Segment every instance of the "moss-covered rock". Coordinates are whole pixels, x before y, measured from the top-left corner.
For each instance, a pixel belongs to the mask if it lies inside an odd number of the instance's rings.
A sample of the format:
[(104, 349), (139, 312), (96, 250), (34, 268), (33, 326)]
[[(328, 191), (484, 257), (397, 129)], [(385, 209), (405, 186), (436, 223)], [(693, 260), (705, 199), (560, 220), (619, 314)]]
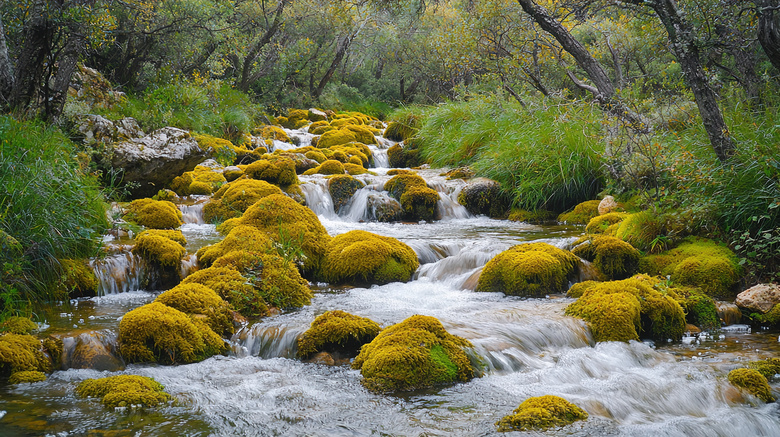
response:
[(42, 344), (40, 340), (32, 335), (22, 334), (5, 333), (0, 336), (0, 376), (4, 376), (23, 371), (33, 371), (50, 372), (52, 368), (52, 361), (44, 352)]
[(586, 233), (593, 234), (604, 234), (613, 236), (618, 226), (615, 226), (628, 216), (628, 213), (618, 212), (613, 212), (593, 217), (588, 223), (586, 227)]
[(345, 163), (344, 166), (346, 173), (350, 175), (354, 176), (362, 174), (374, 174), (367, 170), (362, 166), (351, 163)]
[(467, 381), (474, 377), (474, 370), (464, 348), (472, 347), (470, 342), (462, 338), (449, 334), (437, 319), (429, 316), (416, 315), (385, 329), (370, 343), (363, 346), (359, 354), (352, 363), (352, 368), (360, 370), (363, 377), (362, 384), (371, 391), (382, 392), (415, 390), (458, 381)]
[(64, 292), (71, 298), (96, 296), (99, 284), (98, 279), (86, 259), (61, 259), (59, 260), (62, 271), (62, 287)]
[(752, 361), (748, 363), (748, 367), (757, 371), (762, 375), (768, 380), (774, 379), (775, 375), (780, 374), (780, 358), (771, 357), (762, 360)]
[(89, 397), (100, 398), (102, 404), (109, 408), (137, 406), (154, 407), (172, 400), (171, 396), (165, 392), (162, 385), (151, 378), (134, 375), (116, 375), (104, 378), (83, 380), (76, 388), (76, 393), (82, 397)]
[(253, 287), (257, 289), (257, 293), (266, 304), (282, 309), (298, 308), (309, 304), (313, 295), (306, 280), (302, 278), (295, 264), (274, 253), (259, 253), (240, 250), (231, 252), (217, 259), (214, 263), (214, 267), (226, 267), (235, 269), (248, 278)]
[(653, 242), (659, 236), (666, 235), (664, 219), (648, 211), (644, 211), (626, 216), (619, 224), (614, 235), (623, 240), (644, 251), (652, 250), (653, 246)]
[(601, 200), (589, 200), (581, 203), (575, 206), (571, 211), (560, 214), (557, 219), (560, 222), (570, 224), (582, 224), (586, 225), (593, 218), (599, 215), (598, 207)]
[(565, 426), (580, 420), (588, 419), (588, 413), (572, 403), (560, 397), (551, 395), (528, 398), (515, 409), (512, 414), (501, 419), (496, 425), (499, 431), (518, 431), (545, 430), (549, 428)]
[(354, 178), (350, 175), (336, 175), (328, 179), (328, 187), (332, 200), (333, 198), (334, 209), (337, 213), (343, 206), (347, 204), (358, 190), (366, 186), (364, 183)]
[(205, 134), (195, 134), (193, 137), (201, 148), (205, 150), (211, 149), (211, 157), (223, 166), (228, 166), (233, 165), (236, 159), (236, 147), (231, 141)]
[(221, 170), (211, 168), (203, 166), (197, 166), (193, 171), (187, 172), (175, 178), (170, 185), (170, 189), (180, 196), (193, 195), (208, 195), (214, 192), (227, 182)]
[(273, 247), (273, 243), (266, 232), (253, 226), (243, 225), (236, 225), (228, 234), (224, 239), (213, 245), (201, 248), (197, 253), (198, 263), (203, 266), (209, 266), (218, 258), (230, 252), (240, 250), (245, 250), (251, 252), (265, 252), (270, 251)]
[(125, 314), (119, 324), (118, 347), (120, 353), (127, 363), (142, 362), (157, 362), (161, 364), (177, 364), (197, 362), (227, 350), (225, 343), (204, 321), (158, 302), (154, 302), (135, 309)]
[(297, 339), (297, 355), (302, 358), (307, 358), (319, 352), (325, 351), (343, 356), (356, 356), (362, 345), (369, 343), (378, 335), (381, 329), (377, 323), (368, 318), (356, 316), (340, 310), (326, 312), (319, 316), (311, 323), (311, 327)]
[(553, 212), (545, 210), (539, 210), (531, 211), (519, 209), (511, 209), (508, 218), (509, 221), (525, 222), (531, 224), (543, 224), (556, 218)]
[(24, 335), (25, 334), (29, 334), (38, 329), (38, 325), (29, 318), (18, 316), (13, 316), (6, 319), (0, 326), (0, 333), (8, 333)]
[(467, 180), (472, 178), (475, 176), (475, 172), (471, 168), (464, 166), (465, 167), (460, 167), (447, 171), (439, 176), (446, 176), (447, 180), (460, 179)]
[(316, 168), (308, 170), (303, 174), (308, 175), (313, 174), (336, 175), (341, 175), (345, 174), (344, 166), (342, 162), (335, 160), (326, 160)]
[(575, 298), (579, 298), (583, 295), (585, 291), (596, 285), (600, 283), (599, 281), (589, 280), (579, 282), (572, 285), (566, 293), (567, 297)]
[(607, 279), (624, 279), (629, 277), (636, 273), (641, 255), (639, 251), (633, 247), (628, 243), (617, 238), (603, 235), (598, 235), (589, 238), (584, 242), (573, 249), (572, 251), (575, 255), (592, 262), (601, 274)]
[(696, 326), (703, 330), (712, 330), (720, 327), (721, 323), (717, 308), (716, 303), (712, 298), (699, 290), (694, 288), (682, 289), (678, 287), (673, 290), (679, 296), (678, 301), (686, 313), (686, 322)]
[(148, 198), (135, 200), (126, 207), (125, 218), (147, 228), (156, 229), (174, 229), (179, 227), (183, 224), (181, 211), (171, 201), (156, 201)]
[(387, 126), (383, 134), (385, 138), (395, 141), (405, 141), (409, 138), (413, 136), (418, 131), (418, 127), (411, 126), (401, 122), (391, 121)]
[(190, 315), (204, 316), (207, 323), (213, 331), (224, 336), (235, 332), (232, 322), (232, 315), (228, 305), (214, 290), (204, 285), (195, 283), (179, 284), (179, 285), (159, 295), (155, 301), (176, 309)]
[(385, 185), (384, 189), (389, 192), (392, 197), (399, 201), (404, 212), (404, 218), (408, 220), (425, 220), (430, 221), (436, 219), (436, 205), (440, 198), (438, 192), (428, 187), (424, 179), (416, 174), (401, 174), (392, 177)]
[(325, 154), (320, 151), (312, 150), (313, 151), (309, 151), (305, 152), (305, 156), (310, 159), (314, 160), (319, 163), (321, 163), (327, 160), (328, 159)]
[(290, 143), (290, 139), (284, 130), (276, 126), (271, 125), (267, 125), (258, 131), (253, 132), (260, 135), (262, 138), (270, 140), (276, 140), (284, 142)]
[[(317, 147), (322, 149), (326, 149), (334, 146), (346, 144), (353, 142), (358, 141), (358, 136), (354, 131), (344, 128), (340, 128), (325, 132), (318, 138)], [(332, 121), (331, 125), (333, 125)]]
[(475, 215), (484, 215), (494, 218), (505, 218), (508, 213), (510, 205), (510, 198), (503, 191), (499, 182), (485, 178), (477, 178), (470, 181), (461, 191), (458, 196), (458, 202), (466, 208), (471, 213)]
[(515, 246), (501, 253), (489, 261), (485, 266), (480, 276), (476, 291), (493, 292), (502, 292), (508, 295), (538, 297), (553, 293), (563, 293), (568, 287), (568, 277), (576, 272), (578, 263), (578, 258), (571, 253), (545, 243), (530, 243)]
[[(284, 186), (299, 183), (297, 175), (295, 162), (288, 158), (284, 157), (280, 157), (272, 161), (267, 159), (258, 160), (248, 165), (243, 169), (246, 175), (253, 179), (263, 180), (275, 185)], [(264, 155), (267, 156), (274, 156), (272, 155)]]
[(707, 239), (689, 237), (684, 240), (677, 247), (657, 255), (647, 255), (640, 260), (639, 271), (651, 275), (669, 276), (675, 284), (699, 288), (710, 296), (722, 298), (734, 298), (736, 286), (740, 278), (741, 270), (736, 255), (726, 246)]
[(225, 185), (216, 192), (212, 198), (204, 207), (204, 219), (210, 223), (220, 222), (232, 218), (241, 216), (246, 210), (250, 206), (263, 198), (273, 194), (281, 194), (282, 190), (277, 186), (263, 180), (247, 179), (239, 179)]
[(146, 236), (151, 235), (159, 236), (164, 237), (170, 240), (174, 241), (182, 246), (186, 246), (187, 242), (186, 238), (180, 230), (171, 230), (153, 229), (149, 229), (141, 232), (137, 234), (136, 239)]
[(238, 270), (228, 267), (210, 267), (195, 272), (189, 275), (183, 280), (181, 284), (201, 284), (212, 289), (242, 315), (250, 317), (264, 316), (268, 314), (267, 304), (254, 286), (250, 284), (249, 279), (241, 274)]
[(328, 246), (322, 271), (323, 278), (329, 282), (339, 283), (344, 282), (354, 283), (383, 284), (394, 282), (407, 282), (419, 265), (416, 254), (409, 246), (392, 237), (386, 237), (360, 230), (353, 230), (333, 238)]
[(46, 381), (47, 377), (45, 373), (38, 371), (20, 371), (14, 373), (10, 376), (8, 381), (10, 384), (31, 383)]
[(414, 147), (412, 143), (406, 144), (396, 144), (390, 147), (387, 151), (388, 159), (391, 167), (404, 168), (414, 168), (420, 166), (423, 162), (418, 148)]
[(653, 287), (661, 281), (641, 274), (627, 280), (598, 283), (586, 289), (578, 300), (568, 306), (565, 311), (567, 315), (579, 317), (589, 322), (595, 341), (621, 341), (638, 340), (641, 335), (663, 343), (668, 340), (679, 341), (685, 329), (685, 314), (679, 303), (670, 294), (666, 294)]
[(756, 370), (754, 369), (741, 368), (732, 370), (728, 375), (729, 382), (736, 386), (744, 389), (749, 393), (755, 396), (765, 402), (774, 402), (775, 398), (771, 395), (771, 390), (766, 377)]
[(147, 262), (154, 272), (151, 276), (149, 286), (154, 289), (163, 289), (174, 285), (181, 280), (181, 273), (180, 268), (183, 257), (186, 253), (186, 249), (179, 243), (162, 235), (148, 233), (144, 234), (142, 233), (137, 236), (132, 252), (138, 255)]
[[(376, 139), (370, 128), (365, 126), (355, 125), (347, 125), (343, 128), (350, 131), (355, 134), (355, 141), (364, 144), (377, 144)], [(319, 147), (323, 147), (321, 144)]]

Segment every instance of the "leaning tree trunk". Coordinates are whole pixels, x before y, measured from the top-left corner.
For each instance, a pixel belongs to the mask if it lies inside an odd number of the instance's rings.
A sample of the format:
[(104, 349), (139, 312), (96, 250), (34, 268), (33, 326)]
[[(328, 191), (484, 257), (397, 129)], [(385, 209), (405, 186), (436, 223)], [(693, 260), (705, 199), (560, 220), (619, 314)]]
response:
[(245, 92), (249, 89), (250, 84), (251, 72), (257, 58), (260, 54), (261, 50), (270, 42), (279, 29), (281, 24), (284, 8), (290, 0), (280, 1), (274, 14), (273, 21), (261, 38), (252, 45), (244, 61), (240, 72), (241, 74), (236, 84), (238, 89)]
[(336, 55), (329, 68), (320, 81), (314, 93), (314, 98), (318, 98), (322, 93), (325, 87), (330, 80), (346, 54), (354, 34), (348, 34), (341, 38), (340, 39), (337, 45)]
[(5, 106), (8, 102), (11, 92), (14, 88), (15, 83), (14, 68), (9, 56), (5, 38), (5, 32), (1, 16), (0, 18), (0, 107)]
[(71, 33), (61, 53), (60, 59), (57, 64), (57, 71), (55, 77), (50, 99), (45, 102), (45, 117), (52, 121), (56, 121), (62, 114), (72, 76), (76, 69), (79, 58), (83, 53), (85, 49), (86, 43), (85, 37), (77, 30), (71, 30)]
[(780, 0), (761, 0), (757, 2), (758, 10), (758, 39), (762, 47), (773, 66), (780, 71)]

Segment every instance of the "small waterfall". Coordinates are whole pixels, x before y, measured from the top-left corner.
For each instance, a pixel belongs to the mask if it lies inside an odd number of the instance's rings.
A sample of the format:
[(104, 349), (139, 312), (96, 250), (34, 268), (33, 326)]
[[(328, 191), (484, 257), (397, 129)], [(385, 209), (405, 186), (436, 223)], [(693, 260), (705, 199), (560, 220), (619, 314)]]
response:
[(414, 240), (405, 242), (416, 252), (419, 262), (422, 265), (430, 263), (434, 263), (445, 258), (457, 255), (461, 252), (464, 244), (452, 242), (432, 242), (424, 240)]
[(332, 220), (336, 220), (337, 216), (335, 212), (332, 198), (329, 192), (326, 179), (320, 178), (315, 178), (306, 183), (300, 184), (300, 187), (303, 192), (308, 207), (316, 214)]
[(387, 192), (381, 190), (381, 185), (369, 185), (358, 190), (344, 207), (339, 212), (343, 221), (354, 222), (389, 221), (387, 217), (395, 217), (396, 211), (400, 211), (401, 207), (397, 200), (389, 196)]
[(716, 306), (718, 313), (720, 319), (725, 326), (734, 325), (740, 323), (742, 315), (740, 310), (737, 305), (733, 303), (720, 301), (716, 301)]
[(189, 254), (182, 259), (180, 270), (181, 276), (183, 278), (185, 278), (197, 268), (197, 262), (198, 262), (196, 254)]
[(454, 219), (463, 219), (473, 217), (464, 206), (460, 205), (457, 200), (459, 193), (465, 185), (464, 181), (458, 179), (449, 181), (437, 180), (428, 181), (428, 186), (434, 189), (439, 193), (440, 199), (437, 204), (437, 210), (441, 220)]
[(141, 258), (131, 253), (131, 246), (121, 246), (121, 252), (102, 258), (90, 260), (90, 265), (99, 281), (98, 296), (121, 293), (130, 291), (139, 290), (144, 276), (144, 266)]
[(264, 359), (276, 358), (280, 357), (285, 358), (295, 358), (297, 347), (296, 341), (298, 337), (303, 331), (290, 328), (286, 326), (269, 326), (263, 323), (243, 328), (233, 336), (234, 353), (238, 356), (257, 356)]
[(207, 201), (203, 200), (193, 204), (182, 204), (178, 205), (178, 207), (182, 213), (182, 221), (186, 224), (205, 224), (203, 212), (204, 207)]
[(101, 330), (99, 331), (86, 331), (70, 336), (62, 338), (63, 344), (62, 370), (72, 369), (90, 369), (102, 371), (113, 371), (120, 370), (125, 366), (117, 351), (117, 334), (110, 330)]

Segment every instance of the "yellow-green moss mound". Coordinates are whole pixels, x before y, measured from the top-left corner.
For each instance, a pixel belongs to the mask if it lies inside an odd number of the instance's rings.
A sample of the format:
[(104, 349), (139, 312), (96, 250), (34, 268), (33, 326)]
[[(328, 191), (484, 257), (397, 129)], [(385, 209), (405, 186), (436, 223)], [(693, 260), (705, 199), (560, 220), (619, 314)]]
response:
[(511, 209), (508, 218), (509, 221), (525, 222), (531, 224), (543, 224), (554, 219), (555, 215), (553, 212), (545, 210), (537, 210), (531, 211), (520, 209)]
[(766, 377), (756, 370), (754, 369), (741, 368), (733, 370), (728, 374), (728, 380), (734, 385), (743, 389), (765, 402), (774, 402), (775, 398), (771, 395), (771, 390)]
[(593, 217), (586, 226), (586, 233), (593, 234), (599, 234), (614, 235), (620, 222), (628, 216), (628, 213), (618, 212), (613, 212)]
[(507, 196), (499, 182), (485, 178), (477, 178), (470, 181), (461, 191), (458, 196), (458, 203), (464, 206), (471, 214), (478, 215), (484, 215), (494, 218), (506, 218), (510, 207), (510, 203), (511, 199)]
[(120, 322), (118, 339), (119, 351), (126, 362), (157, 362), (163, 364), (177, 364), (197, 362), (214, 355), (223, 353), (226, 349), (224, 341), (204, 321), (158, 302), (154, 302), (135, 309), (125, 314)]
[(385, 284), (391, 282), (407, 282), (419, 265), (418, 259), (414, 251), (407, 245), (394, 238), (381, 236), (361, 230), (353, 230), (335, 237), (331, 240), (326, 253), (322, 276), (326, 281), (335, 283), (350, 282), (377, 284)]
[(719, 328), (721, 323), (715, 301), (709, 296), (695, 288), (674, 288), (669, 291), (678, 294), (677, 300), (685, 311), (686, 315), (686, 322), (696, 326), (703, 330), (710, 330)]
[(629, 277), (636, 273), (641, 255), (639, 251), (626, 242), (614, 237), (600, 235), (589, 238), (571, 251), (576, 255), (591, 262), (606, 279), (624, 279)]
[(12, 316), (5, 320), (0, 326), (0, 333), (4, 333), (4, 332), (23, 335), (24, 334), (29, 334), (38, 328), (35, 322), (33, 322), (30, 318), (18, 316)]
[(252, 226), (265, 233), (283, 250), (297, 251), (299, 248), (305, 256), (303, 263), (303, 271), (314, 272), (318, 270), (326, 251), (330, 238), (314, 212), (310, 209), (301, 205), (285, 195), (271, 195), (262, 199), (247, 209), (241, 218), (237, 219), (237, 224)]
[[(203, 266), (209, 266), (218, 258), (230, 252), (240, 250), (244, 250), (252, 252), (265, 252), (273, 249), (273, 243), (267, 233), (252, 226), (242, 225), (236, 225), (223, 240), (213, 245), (201, 248), (197, 253), (198, 263)], [(287, 196), (279, 195), (283, 197)]]
[(32, 335), (7, 333), (0, 335), (0, 376), (13, 374), (13, 373), (25, 371), (33, 371), (50, 372), (52, 364), (50, 359), (45, 353), (40, 340)]
[(619, 224), (615, 232), (615, 236), (644, 251), (652, 250), (654, 241), (658, 237), (666, 234), (665, 227), (665, 222), (662, 218), (647, 211), (631, 214), (624, 218)]
[(21, 371), (14, 373), (10, 376), (8, 381), (10, 384), (31, 383), (46, 381), (47, 377), (45, 373), (38, 371)]
[(362, 384), (370, 390), (376, 392), (407, 391), (460, 381), (468, 381), (474, 377), (474, 369), (464, 349), (473, 347), (468, 340), (449, 334), (437, 319), (429, 316), (416, 315), (385, 329), (370, 343), (363, 346), (359, 354), (352, 363), (352, 368), (360, 370), (363, 377)]
[(304, 172), (305, 175), (317, 174), (330, 175), (341, 175), (345, 174), (344, 164), (340, 161), (331, 159), (323, 162), (317, 167)]
[(344, 356), (355, 356), (363, 345), (372, 341), (379, 333), (381, 329), (377, 323), (367, 318), (356, 316), (340, 310), (326, 312), (319, 316), (312, 322), (311, 327), (298, 338), (297, 343), (298, 350), (297, 355), (302, 358), (306, 358), (316, 353), (324, 351), (332, 353), (338, 353)]
[(232, 322), (232, 315), (228, 305), (214, 290), (204, 285), (195, 283), (180, 284), (159, 295), (155, 301), (197, 317), (203, 317), (211, 329), (215, 332), (222, 335), (229, 335), (235, 332)]
[(146, 234), (142, 233), (137, 236), (135, 245), (132, 251), (153, 264), (165, 267), (174, 267), (178, 268), (184, 255), (186, 254), (186, 249), (179, 243), (162, 235), (154, 234)]
[(125, 218), (147, 228), (156, 229), (174, 229), (179, 227), (183, 224), (181, 211), (171, 201), (157, 201), (148, 198), (135, 200), (126, 207), (126, 213)]
[(193, 137), (197, 142), (201, 149), (206, 150), (210, 148), (212, 157), (223, 166), (229, 166), (234, 164), (236, 157), (235, 145), (230, 141), (222, 138), (216, 137), (206, 134), (194, 134)]
[(389, 192), (392, 197), (399, 201), (404, 212), (404, 218), (408, 220), (425, 220), (430, 221), (436, 219), (436, 205), (440, 198), (438, 192), (428, 187), (424, 179), (416, 174), (401, 174), (393, 177), (385, 184), (384, 189)]
[(740, 278), (741, 271), (736, 255), (726, 246), (707, 239), (695, 238), (687, 238), (675, 248), (657, 255), (649, 255), (642, 258), (639, 267), (639, 271), (652, 275), (669, 276), (674, 283), (699, 288), (706, 293), (714, 297), (727, 298), (734, 298), (734, 289)]
[(260, 136), (265, 139), (276, 140), (289, 143), (290, 139), (284, 130), (276, 126), (269, 125), (263, 127), (259, 132), (255, 132)]
[(581, 203), (575, 206), (572, 211), (560, 214), (557, 219), (560, 222), (570, 224), (587, 224), (590, 220), (599, 215), (598, 208), (600, 200), (589, 200)]
[(476, 291), (493, 292), (502, 292), (508, 295), (538, 297), (553, 293), (563, 293), (568, 287), (568, 277), (576, 271), (579, 259), (571, 253), (545, 243), (529, 243), (515, 246), (501, 253), (489, 261), (485, 266), (480, 276)]
[(679, 340), (684, 332), (686, 323), (684, 311), (673, 295), (664, 294), (653, 286), (661, 281), (641, 274), (625, 280), (597, 283), (585, 289), (581, 297), (565, 309), (566, 314), (579, 317), (589, 322), (595, 341), (621, 341), (638, 340), (641, 335), (662, 342)]
[(280, 188), (266, 181), (251, 179), (239, 179), (225, 185), (216, 192), (212, 198), (204, 207), (204, 219), (210, 223), (220, 222), (235, 217), (239, 217), (245, 212), (247, 208), (261, 199), (273, 194), (281, 194), (282, 192)]
[(183, 234), (180, 230), (169, 230), (149, 229), (141, 232), (136, 236), (136, 240), (137, 239), (143, 236), (152, 235), (161, 236), (173, 241), (174, 241), (182, 246), (187, 246), (187, 241)]
[[(285, 186), (298, 183), (299, 181), (297, 176), (295, 162), (287, 158), (279, 157), (272, 161), (265, 159), (256, 161), (244, 167), (243, 169), (246, 175), (253, 179), (263, 180), (272, 184), (281, 186)], [(275, 155), (264, 155), (272, 157)]]
[(757, 371), (764, 376), (768, 380), (773, 379), (775, 375), (780, 374), (780, 358), (775, 358), (774, 357), (761, 360), (753, 361), (748, 363), (748, 367)]
[(423, 160), (420, 154), (420, 151), (412, 141), (409, 141), (404, 144), (396, 144), (390, 147), (387, 152), (389, 162), (391, 167), (406, 168), (414, 168), (423, 164)]
[[(331, 130), (324, 133), (320, 136), (317, 144), (317, 148), (326, 149), (330, 147), (358, 141), (357, 133), (345, 128), (340, 128)], [(334, 122), (330, 125), (335, 127)]]
[(256, 288), (249, 283), (249, 279), (241, 274), (238, 270), (228, 267), (210, 267), (192, 273), (183, 280), (181, 284), (201, 284), (210, 288), (231, 305), (236, 311), (245, 316), (254, 317), (267, 315), (268, 307)]
[(214, 263), (214, 267), (227, 267), (235, 269), (250, 278), (250, 283), (257, 289), (257, 293), (266, 304), (282, 309), (297, 308), (310, 304), (312, 293), (306, 280), (302, 278), (295, 264), (274, 253), (255, 253), (244, 251), (233, 251), (217, 259)]
[(59, 259), (62, 270), (62, 287), (69, 297), (86, 297), (95, 296), (97, 293), (99, 282), (93, 271), (85, 259)]
[(171, 396), (165, 392), (162, 385), (151, 378), (134, 375), (117, 375), (104, 378), (83, 380), (76, 388), (76, 393), (82, 397), (89, 397), (100, 398), (103, 405), (110, 408), (136, 406), (154, 407), (172, 400)]
[(338, 212), (342, 207), (348, 203), (357, 190), (364, 187), (365, 184), (349, 175), (337, 175), (328, 179), (328, 186), (329, 192), (333, 201), (335, 211)]
[(180, 196), (193, 195), (206, 195), (211, 194), (227, 182), (223, 174), (219, 171), (203, 166), (197, 166), (193, 171), (187, 172), (177, 177), (171, 182), (170, 189)]
[(518, 431), (545, 430), (549, 428), (565, 426), (580, 420), (586, 420), (589, 414), (573, 403), (557, 396), (546, 395), (544, 396), (528, 398), (515, 409), (512, 415), (506, 416), (496, 423), (499, 431)]

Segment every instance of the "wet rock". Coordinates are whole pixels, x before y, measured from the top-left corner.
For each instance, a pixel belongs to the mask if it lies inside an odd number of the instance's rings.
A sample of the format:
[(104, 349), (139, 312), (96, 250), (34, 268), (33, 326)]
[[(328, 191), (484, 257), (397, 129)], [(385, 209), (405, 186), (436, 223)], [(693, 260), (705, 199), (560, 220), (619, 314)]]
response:
[(87, 332), (81, 334), (76, 338), (70, 361), (69, 367), (76, 369), (92, 369), (102, 371), (115, 371), (122, 370), (124, 366), (121, 360), (111, 352), (111, 348), (106, 346), (100, 339), (101, 335), (93, 332)]
[(458, 196), (458, 202), (465, 207), (471, 213), (475, 215), (485, 215), (494, 218), (506, 217), (510, 206), (509, 199), (502, 191), (500, 183), (491, 179), (483, 178), (477, 178), (470, 181), (462, 190)]
[(697, 334), (701, 333), (701, 329), (698, 327), (692, 324), (686, 324), (685, 328), (685, 332), (692, 334)]
[(770, 311), (776, 304), (780, 303), (780, 285), (768, 283), (766, 284), (759, 284), (748, 289), (740, 293), (736, 298), (736, 305), (752, 312), (758, 312), (764, 314)]
[(598, 211), (599, 215), (608, 214), (606, 213), (615, 212), (618, 207), (618, 203), (613, 196), (605, 196), (601, 201), (598, 206)]
[(379, 194), (373, 194), (368, 196), (368, 206), (378, 222), (392, 222), (400, 220), (403, 214), (403, 211), (399, 202), (392, 198)]
[(192, 170), (209, 156), (210, 149), (203, 150), (187, 131), (171, 127), (165, 127), (143, 137), (114, 144), (111, 162), (112, 167), (123, 170), (123, 181), (128, 187), (134, 197), (141, 197), (150, 196), (166, 186), (175, 178), (181, 174)]
[(327, 352), (319, 352), (313, 356), (307, 361), (311, 363), (331, 366), (335, 365), (335, 361), (331, 354)]
[(720, 301), (716, 301), (716, 307), (718, 314), (719, 318), (723, 323), (726, 326), (734, 325), (740, 323), (741, 319), (741, 312), (737, 306), (733, 303)]
[(310, 108), (308, 111), (308, 120), (309, 120), (313, 122), (326, 120), (328, 115), (324, 112), (315, 108)]

